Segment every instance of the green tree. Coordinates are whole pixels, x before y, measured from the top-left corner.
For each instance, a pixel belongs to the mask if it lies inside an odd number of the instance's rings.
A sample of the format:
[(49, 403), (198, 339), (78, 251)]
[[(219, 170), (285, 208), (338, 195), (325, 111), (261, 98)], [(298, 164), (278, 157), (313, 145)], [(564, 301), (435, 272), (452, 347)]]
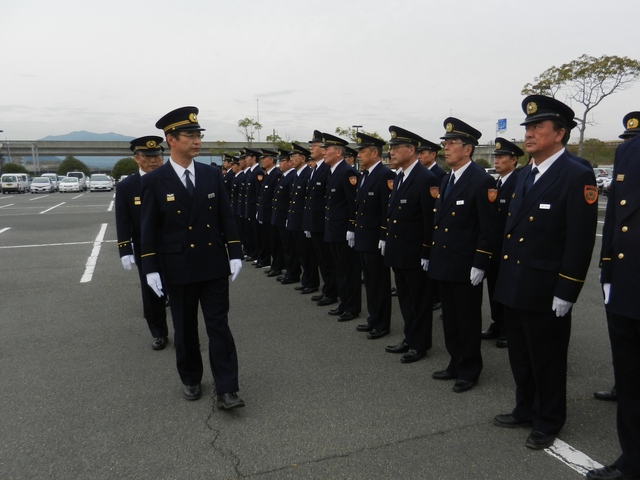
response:
[(335, 132), (336, 135), (349, 138), (351, 142), (356, 143), (357, 141), (357, 136), (356, 134), (358, 131), (364, 134), (383, 140), (386, 140), (376, 132), (369, 132), (365, 130), (360, 128), (356, 129), (352, 127), (343, 128), (341, 127), (336, 127)]
[[(594, 165), (594, 167), (601, 165), (612, 165), (616, 147), (621, 143), (619, 142), (610, 142), (606, 143), (597, 139), (586, 139), (583, 143), (583, 149), (582, 156)], [(577, 155), (578, 148), (572, 145), (568, 145), (568, 150)]]
[(84, 163), (71, 155), (68, 155), (60, 164), (58, 168), (56, 174), (65, 176), (67, 172), (76, 171), (80, 171), (84, 172), (86, 176), (90, 176), (90, 170), (88, 166)]
[(118, 180), (122, 175), (129, 175), (133, 174), (138, 171), (138, 166), (134, 159), (130, 157), (126, 157), (117, 161), (114, 166), (112, 172), (112, 176)]
[(2, 169), (2, 173), (23, 173), (28, 174), (29, 172), (28, 171), (23, 165), (15, 163), (5, 163)]
[(491, 165), (488, 160), (487, 160), (483, 158), (478, 158), (480, 159), (474, 159), (474, 161), (475, 163), (483, 168), (491, 168)]
[(238, 130), (243, 136), (249, 145), (250, 147), (254, 139), (254, 135), (256, 130), (262, 130), (262, 125), (258, 122), (252, 119), (246, 117), (238, 121)]
[(209, 149), (210, 154), (214, 156), (218, 156), (223, 157), (226, 152), (225, 146), (227, 142), (219, 140), (215, 140), (216, 147), (212, 148)]
[(284, 139), (278, 134), (274, 130), (273, 134), (266, 137), (266, 142), (273, 143), (276, 149), (291, 150), (291, 141), (288, 137), (287, 140)]
[(583, 152), (584, 135), (587, 125), (594, 125), (594, 120), (591, 112), (596, 107), (606, 98), (616, 92), (627, 89), (640, 78), (640, 62), (626, 57), (610, 56), (604, 55), (598, 58), (584, 54), (577, 59), (558, 67), (554, 66), (546, 70), (531, 83), (526, 84), (521, 91), (522, 95), (537, 94), (542, 94), (551, 96), (555, 98), (562, 96), (570, 99), (584, 107), (583, 111), (578, 113), (576, 119), (580, 133), (578, 145), (578, 155), (582, 156)]

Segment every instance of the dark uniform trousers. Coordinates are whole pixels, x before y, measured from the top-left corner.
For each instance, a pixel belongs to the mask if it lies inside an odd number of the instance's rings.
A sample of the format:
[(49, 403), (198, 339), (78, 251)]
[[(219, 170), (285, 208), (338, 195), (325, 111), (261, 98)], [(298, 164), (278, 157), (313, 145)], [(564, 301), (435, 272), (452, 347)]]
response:
[(477, 381), (484, 365), (481, 354), (482, 304), (482, 282), (474, 287), (469, 279), (472, 266), (486, 272), (499, 235), (497, 227), (497, 213), (491, 202), (496, 200), (490, 191), (495, 185), (495, 180), (472, 160), (453, 185), (449, 180), (449, 176), (443, 178), (440, 189), (440, 197), (436, 202), (435, 209), (433, 241), (429, 271), (429, 277), (437, 281), (442, 304), (443, 326), (446, 347), (451, 357), (447, 371), (461, 380)]
[(567, 357), (571, 325), (571, 311), (564, 317), (557, 317), (552, 308), (554, 296), (575, 304), (584, 283), (592, 255), (597, 223), (597, 192), (593, 170), (585, 167), (565, 153), (554, 161), (525, 193), (525, 184), (532, 167), (527, 165), (519, 174), (504, 232), (500, 268), (494, 295), (496, 300), (504, 304), (511, 367), (516, 386), (516, 406), (512, 414), (519, 420), (531, 420), (534, 430), (550, 435), (556, 435), (564, 425), (566, 418), (566, 379)]
[(625, 474), (640, 477), (640, 283), (640, 197), (638, 193), (640, 186), (640, 135), (618, 146), (615, 154), (613, 175), (603, 230), (601, 257), (601, 282), (611, 284), (610, 298), (606, 306), (607, 316), (617, 393), (617, 431), (622, 453), (615, 463), (616, 467)]
[(134, 255), (140, 281), (143, 310), (143, 314), (153, 338), (168, 337), (168, 329), (166, 315), (165, 299), (157, 296), (147, 284), (146, 276), (143, 272), (140, 254), (141, 241), (140, 237), (141, 225), (141, 175), (137, 172), (121, 182), (117, 184), (115, 205), (116, 215), (116, 224), (120, 257), (127, 255)]
[(493, 202), (496, 208), (498, 216), (498, 227), (500, 234), (500, 239), (496, 249), (496, 255), (493, 256), (486, 273), (491, 318), (494, 323), (488, 328), (495, 329), (500, 336), (506, 336), (506, 331), (504, 319), (504, 305), (495, 300), (494, 296), (495, 288), (500, 266), (500, 257), (498, 254), (502, 249), (502, 239), (511, 199), (514, 192), (517, 181), (518, 171), (513, 171), (502, 185), (497, 190), (497, 199)]
[(387, 211), (385, 258), (385, 265), (392, 267), (396, 284), (399, 305), (404, 323), (404, 342), (411, 348), (423, 353), (432, 347), (432, 327), (433, 317), (431, 284), (421, 266), (421, 259), (429, 259), (430, 255), (434, 213), (434, 203), (438, 193), (438, 178), (432, 173), (417, 162), (408, 176), (399, 185), (399, 175), (395, 180)]
[(324, 228), (324, 240), (329, 245), (334, 272), (340, 299), (339, 310), (356, 314), (360, 314), (361, 308), (362, 277), (359, 254), (348, 246), (346, 239), (347, 231), (352, 231), (355, 223), (355, 213), (357, 186), (359, 178), (358, 172), (342, 160), (335, 167), (327, 182)]
[(386, 238), (386, 223), (388, 202), (395, 173), (380, 162), (371, 170), (366, 170), (361, 177), (356, 198), (356, 206), (354, 232), (354, 250), (359, 252), (365, 288), (368, 315), (367, 322), (370, 327), (380, 332), (390, 330), (390, 324), (392, 307), (391, 290), (391, 276), (390, 267), (384, 265), (384, 258), (378, 248), (379, 241)]
[(170, 306), (174, 328), (176, 355), (178, 371), (183, 384), (192, 386), (201, 382), (203, 369), (198, 332), (198, 307), (201, 307), (209, 342), (209, 358), (214, 382), (218, 394), (238, 391), (238, 363), (235, 344), (228, 324), (229, 296), (229, 258), (241, 259), (241, 246), (229, 200), (219, 170), (195, 162), (195, 186), (192, 198), (170, 163), (170, 161), (144, 176), (142, 184), (143, 209), (142, 214), (142, 264), (145, 274), (159, 271), (161, 265), (164, 276), (164, 288), (171, 300)]
[[(286, 229), (291, 235), (298, 257), (298, 263), (301, 267), (302, 271), (302, 275), (300, 279), (302, 286), (306, 288), (318, 288), (320, 283), (318, 269), (318, 265), (312, 240), (304, 235), (304, 229), (305, 197), (307, 190), (307, 185), (311, 171), (306, 165), (298, 172), (293, 173), (294, 177), (286, 221)], [(287, 271), (286, 278), (299, 278), (299, 268), (292, 268), (291, 271)]]
[(323, 281), (322, 292), (326, 297), (335, 298), (339, 296), (330, 246), (324, 240), (324, 224), (327, 184), (330, 173), (330, 167), (324, 162), (314, 168), (308, 182), (304, 206), (303, 231), (310, 231), (316, 261)]
[(284, 227), (276, 227), (280, 238), (280, 243), (282, 247), (283, 267), (286, 271), (286, 277), (295, 278), (301, 277), (302, 272), (298, 249), (294, 236), (294, 233)]

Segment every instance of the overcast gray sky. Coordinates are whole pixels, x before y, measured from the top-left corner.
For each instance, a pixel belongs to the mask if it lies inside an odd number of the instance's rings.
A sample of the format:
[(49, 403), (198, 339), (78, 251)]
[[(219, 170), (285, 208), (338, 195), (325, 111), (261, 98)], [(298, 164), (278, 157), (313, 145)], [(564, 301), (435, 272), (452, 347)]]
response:
[[(640, 48), (637, 38), (640, 0), (563, 0), (509, 1), (497, 0), (317, 0), (313, 2), (286, 0), (191, 0), (185, 3), (165, 0), (116, 0), (97, 2), (82, 0), (21, 0), (0, 5), (0, 130), (0, 139), (30, 140), (82, 130), (138, 136), (161, 133), (153, 125), (167, 111), (186, 105), (197, 105), (207, 140), (242, 141), (236, 121), (247, 116), (263, 123), (262, 140), (274, 130), (285, 139), (308, 141), (314, 129), (332, 133), (336, 126), (360, 125), (388, 139), (388, 125), (396, 124), (436, 141), (444, 132), (443, 120), (451, 114), (481, 130), (484, 142), (494, 139), (496, 119), (508, 118), (507, 138), (522, 139), (521, 87), (547, 68), (574, 60), (584, 53), (594, 56), (615, 55), (640, 59)], [(621, 119), (630, 110), (640, 110), (640, 83), (605, 100), (593, 113), (598, 125), (588, 128), (586, 137), (612, 140), (623, 131)]]

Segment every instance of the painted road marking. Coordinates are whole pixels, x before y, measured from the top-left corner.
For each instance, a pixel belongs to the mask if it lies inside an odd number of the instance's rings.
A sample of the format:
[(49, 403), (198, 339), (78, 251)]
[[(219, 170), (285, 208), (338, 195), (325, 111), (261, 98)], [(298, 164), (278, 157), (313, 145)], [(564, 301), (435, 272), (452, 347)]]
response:
[(67, 202), (63, 202), (59, 204), (51, 207), (41, 212), (39, 212), (39, 214), (43, 214), (48, 212), (60, 206), (65, 204)]
[(85, 271), (79, 283), (86, 283), (91, 281), (103, 241), (106, 230), (108, 224), (102, 224), (99, 232), (94, 243), (94, 247), (86, 263)]
[(603, 467), (603, 466), (586, 455), (561, 440), (556, 438), (556, 439), (553, 445), (545, 450), (550, 455), (558, 459), (579, 473), (583, 475), (589, 470)]
[(0, 233), (2, 233), (10, 229), (12, 227), (7, 227), (2, 229), (1, 228)]
[(13, 204), (4, 205), (0, 207), (0, 208), (4, 208), (15, 205), (16, 204), (11, 203)]

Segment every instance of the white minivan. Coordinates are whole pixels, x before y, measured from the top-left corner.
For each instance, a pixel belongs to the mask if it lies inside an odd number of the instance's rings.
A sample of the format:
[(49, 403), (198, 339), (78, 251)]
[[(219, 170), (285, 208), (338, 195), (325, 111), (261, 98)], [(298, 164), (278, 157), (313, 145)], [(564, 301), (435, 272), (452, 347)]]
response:
[(14, 192), (20, 193), (24, 193), (28, 191), (29, 187), (28, 177), (26, 174), (14, 173), (5, 173), (0, 178), (0, 187), (3, 194)]
[(76, 171), (72, 172), (67, 172), (66, 176), (69, 177), (73, 177), (78, 178), (79, 185), (80, 191), (86, 191), (87, 189), (87, 180), (86, 176), (83, 172), (79, 171)]

